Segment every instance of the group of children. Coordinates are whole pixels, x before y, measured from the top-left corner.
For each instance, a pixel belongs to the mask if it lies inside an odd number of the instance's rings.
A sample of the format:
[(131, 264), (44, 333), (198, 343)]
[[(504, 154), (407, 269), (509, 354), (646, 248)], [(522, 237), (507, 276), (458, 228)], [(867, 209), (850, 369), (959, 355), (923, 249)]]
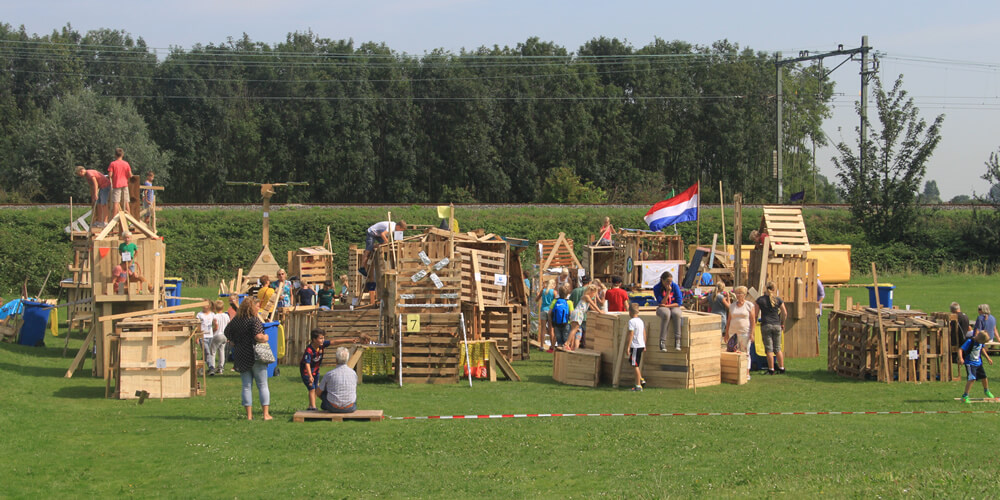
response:
[[(290, 281), (284, 269), (280, 269), (275, 280), (266, 275), (259, 278), (259, 284), (251, 287), (248, 292), (257, 296), (263, 313), (270, 313), (272, 309), (300, 305), (306, 306), (317, 305), (322, 309), (327, 310), (332, 309), (335, 301), (339, 300), (344, 304), (352, 304), (347, 275), (340, 275), (340, 288), (338, 289), (332, 281), (326, 281), (321, 289), (317, 291), (310, 284)], [(272, 307), (272, 300), (276, 294), (277, 298)]]
[(590, 309), (608, 312), (624, 312), (628, 306), (628, 294), (622, 287), (622, 279), (616, 276), (612, 278), (611, 289), (597, 279), (591, 281), (590, 276), (583, 276), (579, 287), (573, 288), (567, 270), (563, 270), (557, 279), (550, 279), (535, 299), (540, 302), (542, 314), (540, 328), (549, 334), (550, 342), (549, 353), (558, 348), (569, 351), (579, 349), (583, 344), (586, 327), (586, 315)]
[(206, 304), (196, 316), (199, 321), (202, 334), (201, 345), (208, 375), (212, 376), (223, 373), (227, 356), (226, 347), (228, 340), (224, 334), (226, 327), (238, 309), (233, 305), (228, 312), (222, 300), (217, 300), (212, 303)]
[[(92, 216), (92, 227), (97, 228), (104, 227), (110, 219), (120, 210), (129, 211), (129, 201), (128, 184), (133, 174), (130, 164), (124, 160), (124, 152), (123, 148), (116, 148), (115, 153), (115, 160), (110, 163), (105, 174), (97, 170), (77, 166), (75, 170), (76, 176), (86, 179), (90, 192), (94, 209)], [(142, 207), (147, 213), (143, 216), (144, 222), (148, 223), (151, 216), (150, 210), (155, 196), (153, 189), (148, 189), (141, 195)], [(147, 171), (143, 185), (150, 188), (155, 177), (154, 171)]]

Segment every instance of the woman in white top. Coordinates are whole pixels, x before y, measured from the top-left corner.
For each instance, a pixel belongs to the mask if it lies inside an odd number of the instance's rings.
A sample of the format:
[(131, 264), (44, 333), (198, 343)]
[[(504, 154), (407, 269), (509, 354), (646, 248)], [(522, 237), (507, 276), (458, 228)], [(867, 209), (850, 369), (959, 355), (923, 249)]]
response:
[(747, 288), (743, 286), (739, 286), (734, 289), (736, 300), (730, 304), (728, 314), (725, 335), (725, 340), (728, 342), (731, 336), (736, 335), (738, 346), (738, 351), (746, 353), (749, 367), (749, 347), (754, 328), (755, 316), (755, 304), (746, 300)]

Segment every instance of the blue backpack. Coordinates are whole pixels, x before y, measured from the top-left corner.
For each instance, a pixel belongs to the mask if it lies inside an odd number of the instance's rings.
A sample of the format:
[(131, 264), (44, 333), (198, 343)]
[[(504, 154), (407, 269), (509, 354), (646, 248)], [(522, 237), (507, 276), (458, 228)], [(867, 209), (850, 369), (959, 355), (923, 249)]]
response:
[(555, 302), (552, 308), (552, 323), (559, 326), (566, 325), (569, 321), (569, 314), (570, 316), (569, 306), (567, 300), (563, 298), (558, 298)]

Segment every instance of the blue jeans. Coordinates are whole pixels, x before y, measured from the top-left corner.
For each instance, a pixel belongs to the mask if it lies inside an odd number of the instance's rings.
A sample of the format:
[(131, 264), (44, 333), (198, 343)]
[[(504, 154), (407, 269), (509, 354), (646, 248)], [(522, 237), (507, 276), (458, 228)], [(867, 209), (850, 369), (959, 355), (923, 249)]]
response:
[(356, 402), (347, 407), (343, 408), (339, 408), (332, 405), (323, 398), (321, 405), (321, 409), (327, 412), (334, 413), (352, 413), (356, 411), (357, 407)]
[(248, 407), (252, 406), (252, 383), (256, 380), (260, 401), (262, 406), (269, 406), (269, 392), (267, 374), (267, 364), (256, 361), (253, 365), (250, 371), (241, 372), (242, 388), (242, 403), (244, 407)]

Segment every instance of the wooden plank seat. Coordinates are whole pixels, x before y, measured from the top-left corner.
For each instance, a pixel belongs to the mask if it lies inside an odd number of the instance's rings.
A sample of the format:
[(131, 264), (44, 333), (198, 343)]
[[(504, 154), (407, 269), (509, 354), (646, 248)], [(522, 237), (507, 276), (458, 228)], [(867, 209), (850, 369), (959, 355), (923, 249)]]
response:
[(383, 410), (360, 410), (350, 413), (333, 413), (318, 411), (312, 411), (302, 410), (296, 412), (293, 417), (293, 422), (304, 422), (309, 420), (346, 421), (379, 421), (384, 420)]

